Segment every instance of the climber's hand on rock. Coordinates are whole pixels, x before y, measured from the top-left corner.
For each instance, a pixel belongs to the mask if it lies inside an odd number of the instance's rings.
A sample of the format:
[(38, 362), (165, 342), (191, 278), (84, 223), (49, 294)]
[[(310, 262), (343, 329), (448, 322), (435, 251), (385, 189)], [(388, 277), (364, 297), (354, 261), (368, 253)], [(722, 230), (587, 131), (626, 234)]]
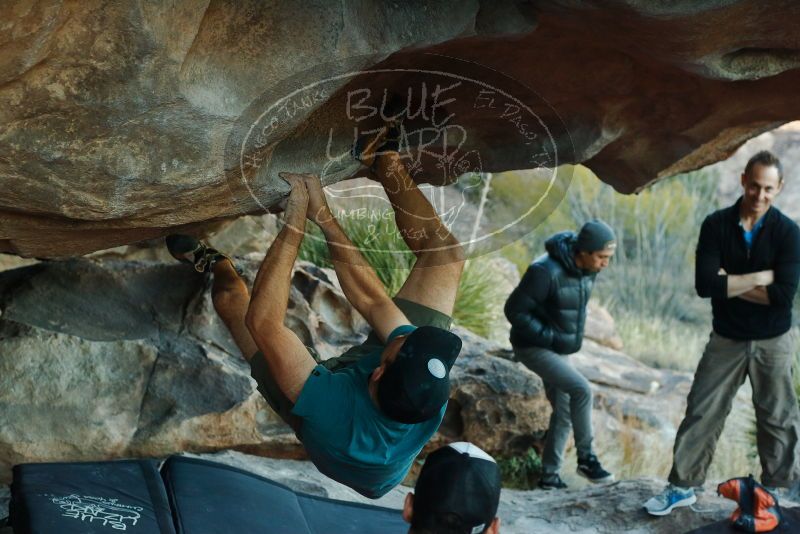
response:
[(292, 187), (287, 201), (284, 213), (284, 220), (286, 224), (294, 227), (300, 230), (304, 229), (305, 220), (309, 202), (309, 195), (302, 174), (284, 172), (278, 175)]
[(325, 194), (320, 180), (318, 176), (310, 174), (303, 175), (306, 187), (309, 197), (309, 203), (307, 217), (316, 224), (321, 225), (329, 221), (333, 218), (329, 208)]

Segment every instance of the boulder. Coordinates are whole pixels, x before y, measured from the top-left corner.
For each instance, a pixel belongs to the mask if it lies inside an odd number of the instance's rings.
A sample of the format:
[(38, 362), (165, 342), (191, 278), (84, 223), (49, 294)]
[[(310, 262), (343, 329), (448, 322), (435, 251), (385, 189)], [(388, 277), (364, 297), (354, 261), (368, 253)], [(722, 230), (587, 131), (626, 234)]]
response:
[[(0, 456), (0, 480), (8, 480), (12, 464), (31, 461), (104, 459), (127, 456), (162, 456), (181, 451), (199, 452), (234, 449), (268, 457), (303, 458), (305, 453), (293, 433), (267, 406), (249, 375), (249, 368), (210, 304), (209, 278), (180, 263), (84, 259), (58, 262), (44, 262), (0, 273)], [(632, 464), (627, 473), (664, 474), (675, 430), (683, 409), (690, 379), (689, 375), (648, 368), (622, 353), (586, 339), (583, 350), (570, 358), (594, 384), (598, 449), (607, 455), (613, 470)], [(452, 374), (453, 390), (444, 423), (427, 448), (454, 440), (471, 440), (498, 457), (514, 457), (533, 447), (540, 449), (551, 412), (539, 378), (514, 359), (511, 349), (456, 328), (465, 345)], [(344, 298), (333, 272), (301, 261), (294, 271), (287, 324), (303, 341), (328, 359), (363, 339), (368, 326)], [(260, 263), (256, 256), (236, 260), (250, 284)], [(661, 463), (643, 461), (637, 447), (657, 457)]]
[[(67, 257), (148, 240), (181, 229), (197, 229), (233, 217), (273, 209), (289, 189), (276, 172), (289, 169), (320, 172), (327, 185), (366, 171), (347, 156), (355, 135), (375, 129), (387, 114), (405, 116), (406, 147), (418, 181), (443, 185), (471, 173), (554, 167), (566, 163), (585, 163), (602, 179), (624, 193), (637, 191), (652, 181), (722, 160), (749, 138), (797, 117), (800, 105), (792, 89), (800, 79), (795, 31), (800, 5), (777, 1), (642, 2), (629, 0), (516, 2), (512, 0), (426, 3), (344, 2), (307, 4), (294, 1), (264, 6), (256, 1), (183, 0), (166, 4), (11, 0), (0, 5), (0, 192), (0, 251), (30, 257)], [(558, 177), (554, 204), (569, 184), (569, 171)]]
[(624, 345), (623, 341), (617, 332), (615, 322), (613, 317), (608, 310), (594, 300), (590, 300), (587, 309), (587, 313), (584, 333), (584, 337), (597, 343), (616, 350), (622, 350)]
[(109, 341), (92, 341), (54, 332), (46, 332), (3, 320), (3, 330), (0, 336), (0, 375), (4, 384), (0, 396), (0, 468), (3, 478), (7, 478), (11, 466), (20, 462), (58, 457), (80, 459), (125, 455), (139, 424), (142, 401), (146, 393), (151, 372), (159, 355), (155, 347), (129, 340)]
[(463, 341), (462, 353), (451, 373), (452, 386), (451, 397), (445, 417), (438, 433), (427, 446), (429, 450), (451, 441), (470, 441), (480, 445), (486, 451), (498, 456), (511, 456), (524, 453), (528, 448), (539, 444), (548, 425), (550, 410), (541, 380), (521, 364), (511, 361), (512, 357), (509, 350), (462, 329), (454, 329)]
[(178, 450), (212, 450), (246, 444), (271, 444), (274, 454), (300, 455), (296, 440), (255, 391), (245, 361), (208, 342), (183, 333), (185, 317), (203, 302), (204, 279), (188, 266), (86, 261), (45, 263), (5, 272), (0, 277), (2, 312), (0, 320), (0, 361), (2, 386), (0, 420), (0, 478), (8, 479), (10, 466), (18, 462), (165, 455)]
[(503, 532), (523, 534), (538, 532), (567, 532), (591, 534), (614, 534), (622, 532), (637, 534), (664, 534), (683, 533), (728, 518), (735, 508), (735, 504), (716, 495), (716, 487), (709, 483), (699, 495), (698, 503), (691, 508), (677, 509), (667, 516), (659, 518), (650, 516), (641, 508), (644, 502), (664, 488), (664, 481), (650, 478), (641, 478), (616, 482), (608, 485), (594, 486), (560, 492), (526, 491), (504, 491), (501, 500), (499, 514), (502, 519)]

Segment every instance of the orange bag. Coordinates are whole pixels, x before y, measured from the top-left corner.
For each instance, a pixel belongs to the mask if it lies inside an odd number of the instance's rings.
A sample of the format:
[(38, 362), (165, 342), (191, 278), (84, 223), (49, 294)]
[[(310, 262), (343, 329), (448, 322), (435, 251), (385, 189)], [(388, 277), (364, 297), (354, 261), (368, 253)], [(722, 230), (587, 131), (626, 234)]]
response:
[(782, 523), (782, 515), (777, 498), (763, 486), (756, 482), (751, 473), (749, 477), (734, 478), (719, 484), (717, 491), (719, 495), (737, 502), (738, 507), (731, 517), (731, 521), (736, 529), (751, 533), (770, 532), (777, 528)]

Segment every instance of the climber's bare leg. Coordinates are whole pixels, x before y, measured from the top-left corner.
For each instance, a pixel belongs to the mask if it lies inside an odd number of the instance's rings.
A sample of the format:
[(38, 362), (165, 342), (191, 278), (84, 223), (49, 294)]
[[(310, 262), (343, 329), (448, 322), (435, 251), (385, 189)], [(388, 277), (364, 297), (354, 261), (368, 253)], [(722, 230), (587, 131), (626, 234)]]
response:
[(247, 286), (233, 266), (230, 260), (224, 259), (215, 263), (213, 267), (213, 273), (212, 300), (216, 311), (230, 332), (242, 354), (248, 361), (258, 350), (257, 346), (245, 324), (245, 318), (250, 301), (250, 296)]

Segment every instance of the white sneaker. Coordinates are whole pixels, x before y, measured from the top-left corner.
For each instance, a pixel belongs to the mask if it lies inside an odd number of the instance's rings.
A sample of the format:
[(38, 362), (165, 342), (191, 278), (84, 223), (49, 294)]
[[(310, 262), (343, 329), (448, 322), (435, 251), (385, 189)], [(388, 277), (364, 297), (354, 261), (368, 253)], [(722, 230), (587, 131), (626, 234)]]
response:
[(649, 514), (656, 516), (662, 516), (667, 515), (675, 508), (689, 506), (696, 502), (695, 491), (691, 488), (683, 488), (669, 484), (661, 493), (653, 497), (643, 504), (645, 509)]

